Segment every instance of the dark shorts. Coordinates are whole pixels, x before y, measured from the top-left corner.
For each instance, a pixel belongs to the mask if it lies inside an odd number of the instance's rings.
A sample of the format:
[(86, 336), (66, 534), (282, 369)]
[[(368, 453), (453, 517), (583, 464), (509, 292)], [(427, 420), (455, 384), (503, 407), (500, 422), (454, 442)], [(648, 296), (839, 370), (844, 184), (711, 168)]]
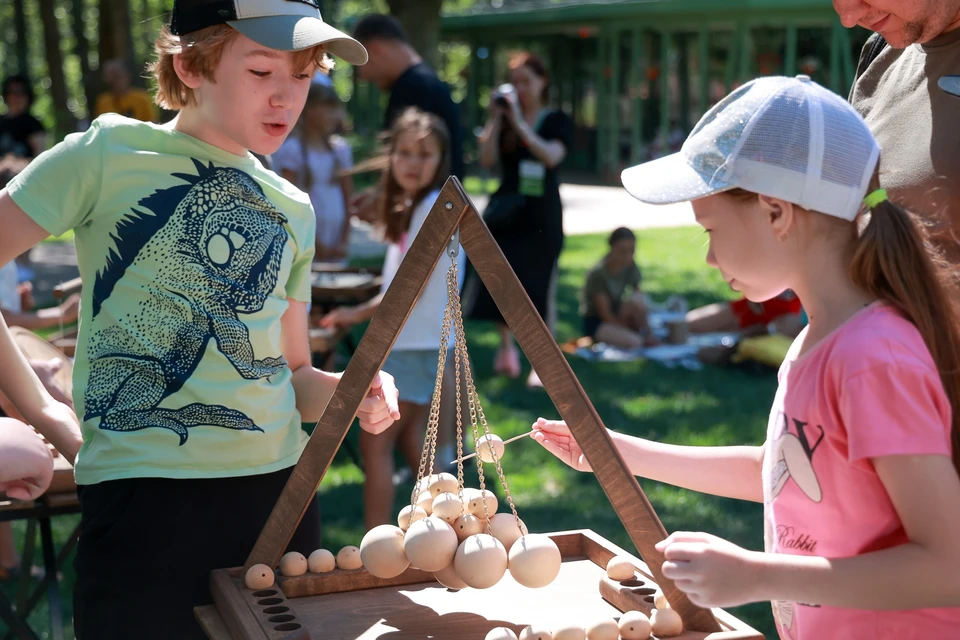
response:
[[(153, 640), (206, 639), (194, 618), (193, 607), (213, 602), (209, 590), (209, 573), (214, 569), (242, 566), (277, 500), (293, 468), (269, 474), (245, 477), (190, 480), (147, 478), (111, 481), (80, 487), (79, 494), (82, 509), (81, 530), (75, 563), (77, 578), (74, 590), (74, 623), (77, 640)], [(319, 508), (316, 498), (308, 509), (289, 547), (306, 555), (321, 546)]]

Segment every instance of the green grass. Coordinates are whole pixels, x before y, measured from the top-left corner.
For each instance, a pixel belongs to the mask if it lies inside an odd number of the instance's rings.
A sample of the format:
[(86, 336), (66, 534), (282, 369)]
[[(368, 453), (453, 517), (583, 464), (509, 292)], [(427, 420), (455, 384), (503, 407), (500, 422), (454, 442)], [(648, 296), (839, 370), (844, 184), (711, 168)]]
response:
[[(593, 363), (573, 358), (568, 360), (605, 424), (622, 432), (679, 444), (717, 445), (761, 443), (776, 382), (774, 376), (757, 376), (735, 370), (709, 368), (696, 372), (668, 368), (652, 363)], [(531, 441), (512, 444), (502, 464), (519, 513), (533, 532), (588, 527), (628, 550), (635, 549), (594, 476), (572, 471)], [(679, 292), (694, 306), (732, 296), (719, 275), (704, 265), (705, 239), (695, 228), (646, 230), (638, 233), (638, 254), (647, 290), (656, 298)], [(668, 531), (683, 530), (709, 531), (751, 549), (762, 549), (762, 505), (701, 495), (648, 481), (640, 482)], [(527, 390), (522, 377), (515, 381), (492, 377), (492, 361), (498, 338), (491, 326), (467, 323), (468, 341), (482, 403), (492, 429), (505, 438), (525, 432), (538, 416), (553, 417), (558, 415), (545, 392)], [(319, 490), (324, 524), (324, 547), (335, 549), (348, 544), (358, 544), (363, 534), (362, 475), (341, 449)], [(576, 294), (586, 271), (602, 256), (606, 242), (603, 236), (569, 237), (561, 261), (562, 272), (558, 292), (558, 342), (580, 336)], [(769, 636), (776, 637), (768, 604), (731, 609), (732, 613)], [(57, 534), (65, 538), (75, 518), (59, 518)], [(41, 630), (44, 626), (45, 609), (32, 618)], [(398, 510), (404, 493), (409, 491), (409, 483), (398, 490)], [(68, 564), (65, 574), (68, 589), (73, 575)], [(467, 473), (476, 486), (475, 466)], [(355, 428), (347, 438), (356, 442)]]

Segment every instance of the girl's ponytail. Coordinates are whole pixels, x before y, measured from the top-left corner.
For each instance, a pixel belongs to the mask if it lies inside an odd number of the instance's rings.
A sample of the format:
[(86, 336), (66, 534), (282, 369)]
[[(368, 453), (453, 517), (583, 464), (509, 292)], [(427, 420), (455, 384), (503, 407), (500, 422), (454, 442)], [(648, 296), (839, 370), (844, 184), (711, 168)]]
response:
[[(854, 283), (875, 297), (894, 307), (917, 327), (934, 360), (950, 403), (952, 415), (951, 441), (954, 465), (960, 473), (960, 319), (952, 293), (956, 291), (955, 268), (940, 257), (926, 237), (926, 230), (922, 222), (894, 202), (884, 199), (873, 207), (862, 211), (858, 219), (860, 230), (851, 264), (851, 277)], [(879, 187), (879, 179), (875, 174), (870, 189), (871, 194)]]

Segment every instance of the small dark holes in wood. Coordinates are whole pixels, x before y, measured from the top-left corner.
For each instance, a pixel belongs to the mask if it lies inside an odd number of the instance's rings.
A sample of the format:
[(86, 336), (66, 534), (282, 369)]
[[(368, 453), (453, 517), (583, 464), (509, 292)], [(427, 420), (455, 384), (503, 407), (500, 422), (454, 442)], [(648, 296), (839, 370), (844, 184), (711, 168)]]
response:
[(638, 595), (651, 596), (656, 593), (655, 589), (644, 587), (639, 588), (635, 588), (631, 589), (631, 593)]
[[(645, 583), (644, 581), (636, 579), (627, 579), (629, 580), (620, 581), (619, 584), (626, 587), (638, 587), (644, 585)], [(655, 593), (655, 590), (652, 590), (651, 593)]]
[(274, 606), (265, 609), (264, 612), (269, 615), (287, 613), (289, 610), (289, 608), (285, 606)]
[(288, 622), (277, 625), (274, 629), (277, 631), (292, 631), (300, 629), (302, 625), (295, 623), (291, 622)]
[(273, 596), (275, 596), (279, 593), (275, 590), (260, 590), (262, 591), (257, 591), (253, 593), (253, 597), (259, 598)]
[(295, 620), (295, 616), (288, 614), (286, 615), (279, 615), (273, 616), (269, 618), (269, 622), (278, 623), (289, 622)]
[(284, 601), (280, 598), (267, 598), (258, 601), (257, 604), (261, 606), (265, 606), (278, 605)]
[(655, 599), (653, 595), (649, 595), (644, 597), (643, 600), (648, 603), (653, 604), (655, 603)]

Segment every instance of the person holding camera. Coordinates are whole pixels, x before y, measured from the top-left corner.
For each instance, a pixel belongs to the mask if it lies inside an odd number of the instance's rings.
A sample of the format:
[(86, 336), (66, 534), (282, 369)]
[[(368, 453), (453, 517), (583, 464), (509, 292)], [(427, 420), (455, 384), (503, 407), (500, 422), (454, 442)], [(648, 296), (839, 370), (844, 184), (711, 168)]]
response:
[[(509, 64), (510, 84), (501, 86), (491, 98), (488, 121), (480, 138), (480, 162), (487, 169), (499, 164), (501, 169), (501, 184), (484, 211), (484, 219), (541, 317), (549, 318), (551, 282), (564, 241), (558, 171), (570, 146), (573, 126), (570, 118), (561, 111), (548, 108), (549, 75), (542, 59), (528, 51), (513, 55)], [(519, 354), (511, 333), (491, 296), (475, 273), (470, 271), (465, 295), (472, 319), (495, 321), (499, 324), (501, 344), (494, 359), (495, 372), (515, 378), (521, 374)], [(536, 371), (530, 371), (529, 386), (541, 386)]]

